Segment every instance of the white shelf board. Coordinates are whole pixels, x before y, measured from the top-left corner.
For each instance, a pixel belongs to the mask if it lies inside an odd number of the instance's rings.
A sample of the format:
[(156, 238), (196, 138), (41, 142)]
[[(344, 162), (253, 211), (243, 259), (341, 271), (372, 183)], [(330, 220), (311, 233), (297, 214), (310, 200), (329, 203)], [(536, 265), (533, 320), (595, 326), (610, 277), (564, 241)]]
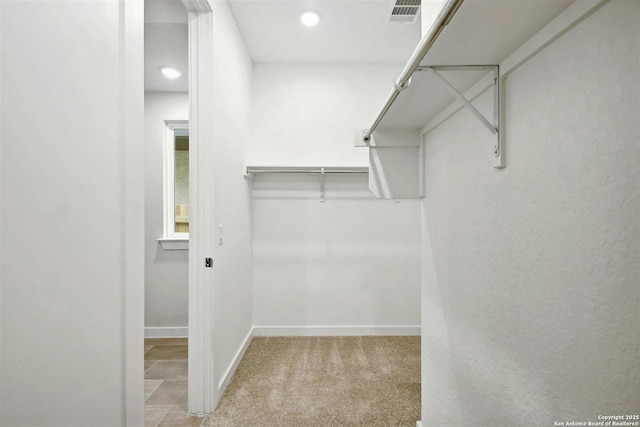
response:
[(369, 167), (332, 166), (257, 166), (246, 166), (246, 174), (265, 173), (322, 173), (323, 169), (325, 173), (368, 173)]
[[(574, 0), (466, 0), (437, 40), (422, 62), (421, 66), (476, 65), (495, 65), (499, 64), (569, 6)], [(455, 100), (443, 85), (427, 72), (418, 70), (413, 76), (411, 86), (400, 94), (383, 119), (379, 127), (389, 129), (414, 129), (422, 127)], [(464, 92), (490, 72), (486, 71), (444, 71), (440, 72), (460, 91)]]

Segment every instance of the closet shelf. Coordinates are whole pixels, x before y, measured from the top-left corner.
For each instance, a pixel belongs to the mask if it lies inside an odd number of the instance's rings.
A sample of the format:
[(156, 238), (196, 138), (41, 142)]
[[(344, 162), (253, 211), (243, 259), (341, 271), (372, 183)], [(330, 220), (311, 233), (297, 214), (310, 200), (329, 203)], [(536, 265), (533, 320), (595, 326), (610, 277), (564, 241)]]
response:
[(246, 166), (246, 174), (250, 176), (251, 174), (272, 173), (281, 173), (292, 174), (296, 173), (311, 174), (336, 173), (350, 173), (365, 174), (369, 172), (369, 167), (345, 167), (341, 166), (331, 167), (309, 166)]
[[(479, 132), (476, 140), (486, 143), (487, 163), (498, 169), (506, 166), (504, 121), (505, 115), (505, 92), (502, 88), (505, 78), (608, 0), (546, 0), (524, 1), (466, 0), (448, 0), (441, 2), (442, 10), (414, 51), (382, 104), (368, 129), (357, 128), (353, 145), (368, 149), (370, 163), (369, 180), (370, 190), (376, 197), (386, 199), (414, 199), (424, 197), (425, 141), (424, 136), (462, 108), (469, 110), (486, 129)], [(487, 97), (475, 102), (484, 93), (492, 96), (493, 100)]]
[[(602, 0), (574, 1), (570, 0), (504, 1), (480, 0), (447, 0), (439, 16), (425, 34), (392, 87), (369, 128), (360, 130), (356, 140), (356, 146), (380, 147), (399, 144), (390, 140), (389, 133), (398, 130), (415, 130), (420, 136), (437, 126), (447, 112), (465, 108), (475, 115), (496, 139), (488, 148), (495, 168), (505, 167), (503, 123), (501, 119), (504, 113), (500, 86), (508, 74), (544, 47), (545, 43), (556, 37), (578, 19), (601, 4)], [(487, 107), (482, 115), (472, 103), (476, 97), (493, 87), (493, 112)]]
[(330, 167), (308, 166), (247, 166), (246, 169), (245, 177), (253, 182), (253, 175), (258, 174), (316, 174), (320, 176), (320, 202), (325, 203), (325, 174), (369, 174), (369, 167), (350, 167), (340, 166)]

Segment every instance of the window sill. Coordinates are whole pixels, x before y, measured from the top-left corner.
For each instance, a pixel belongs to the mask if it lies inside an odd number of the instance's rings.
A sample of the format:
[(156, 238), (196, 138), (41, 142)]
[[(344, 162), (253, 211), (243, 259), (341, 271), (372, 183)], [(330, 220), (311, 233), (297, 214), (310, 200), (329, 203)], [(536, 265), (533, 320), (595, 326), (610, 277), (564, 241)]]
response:
[(188, 250), (189, 246), (189, 238), (158, 238), (157, 240), (160, 244), (164, 250)]

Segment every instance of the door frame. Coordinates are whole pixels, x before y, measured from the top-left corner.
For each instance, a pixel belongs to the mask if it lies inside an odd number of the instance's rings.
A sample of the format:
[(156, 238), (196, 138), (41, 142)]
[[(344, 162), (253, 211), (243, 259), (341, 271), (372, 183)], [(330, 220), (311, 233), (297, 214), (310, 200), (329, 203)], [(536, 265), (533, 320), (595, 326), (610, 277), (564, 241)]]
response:
[(188, 11), (189, 57), (189, 72), (190, 193), (189, 274), (188, 377), (188, 410), (191, 415), (203, 416), (213, 411), (218, 400), (218, 391), (214, 384), (213, 339), (213, 269), (205, 267), (205, 258), (212, 257), (213, 251), (213, 143), (212, 120), (213, 74), (213, 25), (212, 8), (208, 0), (181, 0)]

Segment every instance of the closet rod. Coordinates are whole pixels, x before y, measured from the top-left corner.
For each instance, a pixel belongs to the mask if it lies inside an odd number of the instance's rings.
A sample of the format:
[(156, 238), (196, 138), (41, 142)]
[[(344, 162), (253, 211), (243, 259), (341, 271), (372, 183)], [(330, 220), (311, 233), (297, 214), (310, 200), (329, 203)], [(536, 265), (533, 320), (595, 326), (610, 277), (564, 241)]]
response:
[(359, 174), (368, 173), (368, 167), (246, 167), (246, 174), (257, 173), (290, 173), (313, 174), (329, 173), (336, 174), (334, 173), (349, 174)]
[(438, 16), (424, 37), (423, 37), (411, 56), (394, 85), (385, 102), (370, 128), (363, 130), (363, 142), (369, 142), (373, 133), (396, 99), (401, 91), (405, 89), (409, 86), (411, 77), (422, 61), (444, 28), (450, 21), (460, 7), (464, 0), (448, 0)]

